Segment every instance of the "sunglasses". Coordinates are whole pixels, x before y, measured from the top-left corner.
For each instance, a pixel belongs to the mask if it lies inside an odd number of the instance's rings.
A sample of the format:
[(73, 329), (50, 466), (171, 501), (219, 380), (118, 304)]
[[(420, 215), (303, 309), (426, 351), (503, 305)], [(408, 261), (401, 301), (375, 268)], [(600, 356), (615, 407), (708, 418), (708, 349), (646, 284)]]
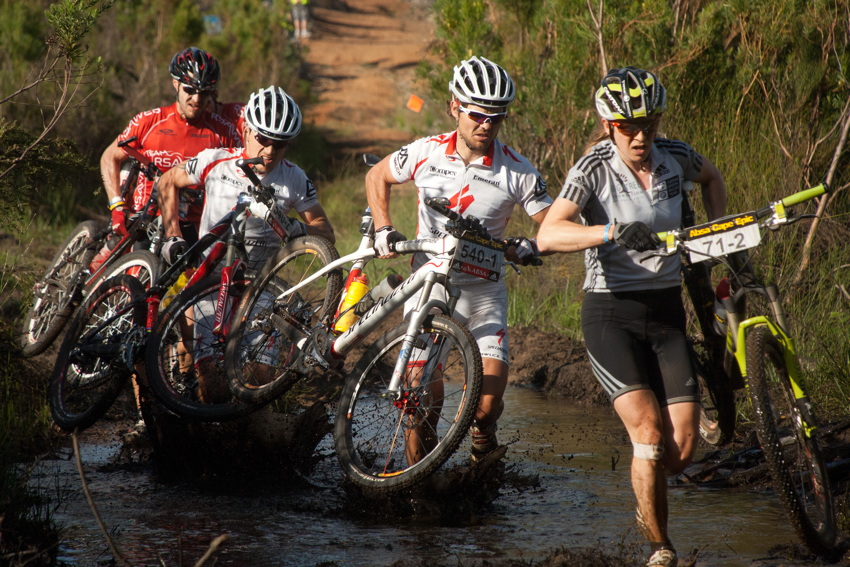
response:
[(650, 122), (642, 123), (631, 123), (615, 121), (610, 121), (609, 124), (617, 129), (622, 134), (631, 137), (635, 137), (640, 131), (647, 135), (651, 134), (658, 125), (659, 121), (659, 117)]
[(507, 112), (489, 114), (470, 110), (462, 106), (458, 106), (458, 110), (467, 115), (471, 119), (478, 124), (491, 123), (495, 125), (500, 124), (507, 116)]
[(262, 147), (266, 147), (271, 146), (276, 150), (282, 149), (287, 146), (288, 141), (284, 140), (277, 140), (269, 138), (259, 133), (255, 133), (254, 138)]
[(207, 98), (213, 96), (214, 92), (214, 89), (198, 89), (194, 87), (183, 85), (182, 88), (183, 92), (187, 94), (185, 95), (192, 96), (197, 95), (202, 98)]

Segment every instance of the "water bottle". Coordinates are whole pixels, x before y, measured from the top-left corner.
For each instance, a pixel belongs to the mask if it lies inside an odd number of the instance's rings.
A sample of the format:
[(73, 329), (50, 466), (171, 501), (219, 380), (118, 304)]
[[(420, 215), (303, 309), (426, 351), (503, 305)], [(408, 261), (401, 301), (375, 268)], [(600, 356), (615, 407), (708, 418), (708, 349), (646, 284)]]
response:
[(386, 296), (402, 283), (404, 279), (401, 275), (393, 273), (388, 276), (366, 294), (354, 307), (354, 313), (359, 317), (366, 313), (370, 309), (379, 301)]
[(94, 274), (102, 265), (121, 241), (121, 237), (114, 233), (107, 241), (98, 253), (93, 258), (89, 265), (90, 273)]
[(360, 318), (355, 312), (353, 306), (361, 300), (369, 291), (368, 282), (368, 277), (364, 274), (360, 273), (349, 278), (343, 299), (338, 312), (340, 316), (333, 328), (334, 331), (341, 334), (346, 331)]
[(160, 309), (164, 310), (169, 304), (186, 286), (189, 280), (196, 270), (193, 268), (187, 268), (178, 278), (175, 282), (166, 292), (163, 297), (160, 305)]

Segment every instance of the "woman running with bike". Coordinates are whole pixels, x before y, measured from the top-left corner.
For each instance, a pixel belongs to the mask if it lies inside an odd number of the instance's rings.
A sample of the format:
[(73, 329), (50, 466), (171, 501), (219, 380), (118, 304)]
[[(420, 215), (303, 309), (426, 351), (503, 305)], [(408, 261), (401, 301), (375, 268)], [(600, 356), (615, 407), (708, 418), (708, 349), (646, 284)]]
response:
[(668, 537), (667, 474), (678, 474), (691, 462), (698, 442), (699, 394), (686, 347), (685, 317), (680, 288), (680, 263), (678, 255), (644, 261), (644, 252), (655, 249), (660, 243), (655, 233), (681, 227), (684, 180), (701, 183), (703, 202), (710, 221), (725, 214), (726, 192), (723, 178), (716, 166), (684, 142), (656, 137), (666, 102), (666, 90), (653, 73), (632, 67), (610, 70), (593, 97), (602, 123), (586, 154), (571, 168), (564, 187), (541, 226), (537, 241), (541, 253), (585, 251), (586, 277), (581, 326), (593, 372), (609, 396), (635, 447), (630, 476), (636, 497), (638, 527), (650, 543), (651, 553), (647, 566), (677, 566), (676, 552)]

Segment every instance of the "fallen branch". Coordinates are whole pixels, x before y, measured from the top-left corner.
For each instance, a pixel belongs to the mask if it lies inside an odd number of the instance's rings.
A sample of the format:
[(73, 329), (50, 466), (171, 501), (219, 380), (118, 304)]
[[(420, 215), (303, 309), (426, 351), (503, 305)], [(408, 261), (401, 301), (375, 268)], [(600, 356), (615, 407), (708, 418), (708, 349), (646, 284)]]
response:
[(76, 431), (71, 434), (75, 458), (76, 467), (80, 477), (83, 491), (95, 519), (114, 557), (122, 564), (128, 567), (133, 567), (121, 553), (113, 540), (110, 536), (106, 527), (100, 516), (95, 503), (88, 487), (83, 468)]

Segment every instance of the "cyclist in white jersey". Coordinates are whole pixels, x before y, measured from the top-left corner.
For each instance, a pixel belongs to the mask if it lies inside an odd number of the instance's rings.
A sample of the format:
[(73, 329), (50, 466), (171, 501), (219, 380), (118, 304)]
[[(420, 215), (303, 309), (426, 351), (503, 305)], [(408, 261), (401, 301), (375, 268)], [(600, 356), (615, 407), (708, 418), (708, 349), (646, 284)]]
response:
[[(523, 157), (497, 139), (500, 127), (515, 96), (515, 84), (502, 67), (484, 58), (473, 57), (456, 65), (449, 87), (452, 97), (449, 110), (457, 125), (455, 131), (417, 140), (386, 157), (369, 171), (366, 178), (367, 196), (376, 227), (376, 250), (381, 258), (394, 257), (388, 243), (404, 238), (393, 227), (389, 212), (390, 186), (413, 180), (418, 188), (418, 238), (444, 237), (446, 218), (423, 204), (426, 197), (443, 197), (449, 199), (452, 211), (477, 217), (495, 238), (502, 239), (508, 222), (517, 204), (537, 222), (541, 222), (552, 202), (541, 174)], [(507, 295), (503, 277), (495, 283), (467, 275), (455, 275), (452, 280), (461, 285), (463, 291), (454, 315), (467, 326), (476, 339), (482, 355), (485, 377), (481, 400), (472, 430), (474, 459), (480, 458), (497, 448), (496, 423), (503, 409), (503, 398), (508, 376)], [(534, 241), (515, 236), (509, 240), (507, 259), (527, 263), (538, 254)], [(417, 254), (412, 261), (413, 270), (418, 269), (428, 260), (425, 254)]]
[[(188, 248), (181, 235), (178, 214), (180, 188), (201, 184), (205, 190), (205, 201), (199, 229), (199, 237), (203, 236), (226, 214), (234, 208), (238, 196), (252, 185), (236, 162), (241, 158), (264, 157), (264, 163), (252, 166), (263, 184), (274, 189), (276, 201), (285, 213), (294, 209), (302, 220), (289, 217), (289, 225), (284, 227), (290, 239), (308, 234), (326, 237), (332, 244), (335, 240), (334, 230), (317, 198), (316, 189), (303, 170), (284, 158), (289, 143), (300, 132), (302, 121), (300, 109), (293, 99), (278, 87), (270, 86), (252, 94), (245, 108), (243, 131), (244, 148), (225, 148), (205, 150), (169, 170), (160, 180), (160, 202), (166, 239), (162, 252), (163, 259), (170, 264)], [(267, 223), (257, 217), (249, 217), (246, 222), (245, 242), (248, 253), (248, 269), (259, 270), (267, 258), (274, 254), (280, 245), (280, 239)], [(202, 366), (213, 350), (201, 348), (195, 351), (202, 398), (210, 401), (230, 397), (226, 384), (207, 379), (213, 373)], [(212, 345), (211, 337), (195, 336), (197, 344)], [(196, 325), (196, 333), (213, 327), (208, 325)]]
[(704, 206), (710, 220), (725, 214), (726, 192), (723, 178), (716, 166), (685, 143), (656, 137), (661, 115), (666, 106), (666, 91), (653, 73), (631, 67), (609, 71), (594, 96), (602, 125), (594, 146), (571, 168), (564, 186), (541, 227), (537, 238), (541, 252), (573, 252), (585, 249), (586, 276), (582, 320), (585, 343), (595, 376), (606, 390), (635, 447), (630, 472), (636, 497), (638, 526), (650, 543), (651, 553), (647, 566), (675, 566), (678, 558), (667, 534), (666, 475), (680, 473), (693, 457), (698, 441), (699, 400), (697, 383), (691, 369), (684, 336), (685, 319), (680, 287), (680, 264), (678, 256), (646, 259), (646, 253), (661, 244), (654, 233), (681, 227), (685, 180), (701, 184)]
[[(245, 148), (221, 148), (201, 151), (197, 156), (173, 167), (174, 172), (163, 176), (160, 181), (160, 198), (166, 241), (162, 255), (169, 264), (186, 249), (177, 220), (177, 189), (191, 185), (202, 184), (205, 190), (205, 201), (199, 229), (199, 237), (209, 232), (210, 228), (234, 207), (239, 194), (248, 191), (251, 184), (236, 163), (240, 158), (265, 157), (265, 163), (252, 166), (263, 184), (273, 187), (278, 204), (286, 212), (294, 209), (304, 222), (292, 218), (289, 226), (285, 227), (290, 239), (307, 233), (323, 236), (333, 243), (335, 238), (333, 229), (319, 201), (313, 184), (302, 169), (284, 158), (289, 143), (300, 131), (302, 121), (301, 112), (294, 100), (279, 87), (270, 86), (252, 94), (245, 109), (245, 123), (242, 130)], [(278, 246), (281, 241), (268, 224), (261, 219), (252, 217), (246, 222), (246, 243), (249, 253), (249, 267), (258, 270)]]

